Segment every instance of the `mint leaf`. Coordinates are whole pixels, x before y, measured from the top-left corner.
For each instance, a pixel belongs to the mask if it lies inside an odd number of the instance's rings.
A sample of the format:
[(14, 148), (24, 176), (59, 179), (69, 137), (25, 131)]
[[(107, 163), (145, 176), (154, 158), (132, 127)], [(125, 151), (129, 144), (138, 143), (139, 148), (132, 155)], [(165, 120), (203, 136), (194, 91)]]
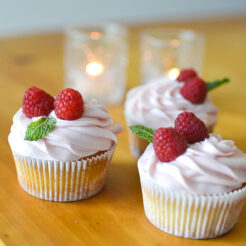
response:
[(207, 85), (207, 89), (208, 91), (212, 90), (217, 87), (223, 84), (230, 82), (230, 79), (228, 78), (223, 78), (225, 79), (217, 80), (210, 82), (206, 83)]
[(54, 118), (45, 118), (43, 117), (33, 122), (28, 125), (27, 128), (25, 136), (25, 140), (34, 141), (36, 141), (43, 138), (45, 136), (53, 129), (56, 123), (56, 119)]
[(153, 142), (153, 135), (155, 131), (153, 129), (140, 125), (134, 125), (129, 127), (133, 133), (135, 133), (137, 136), (146, 140), (149, 142)]

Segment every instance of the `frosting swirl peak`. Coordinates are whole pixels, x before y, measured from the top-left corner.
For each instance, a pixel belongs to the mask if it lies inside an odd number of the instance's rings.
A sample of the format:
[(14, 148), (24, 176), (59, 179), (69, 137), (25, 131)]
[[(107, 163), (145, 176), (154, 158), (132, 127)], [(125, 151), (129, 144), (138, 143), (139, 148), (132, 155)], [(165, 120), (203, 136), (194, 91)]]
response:
[(207, 127), (212, 127), (216, 124), (218, 110), (211, 102), (210, 98), (207, 96), (205, 102), (201, 104), (193, 104), (182, 96), (179, 89), (183, 86), (183, 83), (171, 79), (167, 77), (165, 77), (151, 83), (144, 85), (139, 86), (134, 88), (128, 92), (127, 97), (125, 104), (125, 115), (128, 125), (135, 125), (137, 124), (144, 125), (151, 128), (156, 129), (160, 127), (168, 127), (173, 126), (174, 122), (176, 118), (181, 112), (185, 111), (189, 111), (193, 113), (204, 122)]
[(149, 145), (144, 153), (138, 161), (138, 165), (139, 171), (146, 175), (161, 185), (168, 190), (186, 192), (196, 194), (217, 194), (231, 191), (239, 187), (246, 182), (246, 154), (240, 151), (231, 140), (222, 140), (221, 136), (217, 134), (210, 134), (209, 138), (201, 142), (196, 143), (189, 146), (184, 154), (177, 157), (174, 161), (166, 163), (158, 161), (152, 144)]
[(53, 110), (49, 116), (57, 119), (56, 127), (43, 138), (37, 141), (28, 141), (24, 140), (25, 134), (28, 124), (37, 119), (37, 118), (30, 119), (23, 114), (22, 109), (19, 110), (14, 116), (10, 134), (8, 139), (12, 149), (18, 153), (25, 156), (29, 156), (40, 159), (51, 160), (57, 160), (66, 161), (77, 160), (83, 157), (89, 156), (101, 151), (110, 149), (113, 144), (117, 142), (116, 134), (122, 131), (122, 127), (118, 124), (114, 124), (110, 115), (106, 107), (97, 103), (95, 100), (91, 100), (88, 104), (85, 104), (83, 116), (78, 119), (70, 121), (58, 119)]

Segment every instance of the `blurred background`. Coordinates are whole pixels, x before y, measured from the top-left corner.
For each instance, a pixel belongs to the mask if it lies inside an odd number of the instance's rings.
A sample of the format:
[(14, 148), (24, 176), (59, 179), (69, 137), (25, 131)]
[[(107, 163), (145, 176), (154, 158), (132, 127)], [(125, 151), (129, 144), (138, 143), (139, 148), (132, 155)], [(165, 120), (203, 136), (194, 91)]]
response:
[(92, 0), (88, 1), (82, 0), (44, 0), (40, 1), (26, 0), (19, 1), (13, 0), (0, 0), (0, 36), (19, 35), (42, 32), (50, 32), (62, 30), (64, 26), (79, 24), (97, 20), (103, 20), (116, 21), (127, 24), (132, 26), (167, 22), (193, 20), (210, 19), (233, 18), (246, 15), (246, 0), (188, 0), (184, 1), (180, 0), (144, 0), (127, 0), (123, 1), (107, 0)]

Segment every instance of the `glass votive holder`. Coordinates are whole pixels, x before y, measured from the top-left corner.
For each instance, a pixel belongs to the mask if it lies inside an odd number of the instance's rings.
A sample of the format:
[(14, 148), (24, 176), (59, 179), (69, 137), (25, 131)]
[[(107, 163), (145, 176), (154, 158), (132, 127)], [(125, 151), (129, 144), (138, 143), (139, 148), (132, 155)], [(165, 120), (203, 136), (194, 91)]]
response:
[(174, 79), (178, 76), (180, 69), (189, 68), (193, 68), (199, 73), (201, 72), (204, 50), (205, 39), (202, 35), (190, 30), (165, 28), (158, 29), (154, 29), (145, 31), (141, 33), (141, 77), (142, 83), (147, 83), (155, 79), (159, 78), (163, 76), (168, 76), (173, 79)]
[(69, 28), (65, 33), (66, 38), (65, 47), (65, 86), (76, 89), (82, 93), (83, 97), (87, 100), (94, 98), (103, 103), (110, 104), (116, 104), (120, 103), (124, 95), (126, 80), (126, 70), (128, 54), (127, 29), (123, 26), (117, 24), (105, 23)]

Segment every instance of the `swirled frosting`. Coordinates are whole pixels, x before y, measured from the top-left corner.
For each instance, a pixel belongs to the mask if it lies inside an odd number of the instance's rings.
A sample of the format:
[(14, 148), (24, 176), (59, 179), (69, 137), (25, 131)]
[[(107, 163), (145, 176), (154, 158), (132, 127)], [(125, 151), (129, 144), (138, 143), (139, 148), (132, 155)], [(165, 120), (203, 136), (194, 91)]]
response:
[(95, 100), (91, 100), (88, 104), (85, 104), (83, 116), (78, 119), (70, 121), (62, 120), (57, 118), (53, 110), (48, 117), (56, 118), (57, 122), (54, 129), (43, 138), (37, 141), (30, 141), (24, 140), (26, 130), (28, 125), (33, 121), (37, 120), (37, 118), (30, 119), (24, 115), (21, 108), (14, 116), (11, 131), (8, 138), (11, 149), (22, 155), (40, 159), (51, 160), (69, 161), (92, 155), (98, 152), (110, 149), (113, 144), (117, 142), (116, 134), (122, 131), (122, 127), (118, 124), (114, 124), (110, 115), (106, 107), (97, 103)]
[(169, 127), (174, 125), (174, 122), (177, 116), (184, 111), (192, 112), (205, 123), (205, 125), (209, 128), (214, 126), (217, 120), (217, 114), (218, 110), (211, 102), (211, 101), (208, 95), (204, 103), (200, 104), (193, 104), (189, 101), (184, 98), (180, 93), (180, 89), (184, 84), (172, 79), (165, 77), (153, 82), (145, 85), (139, 86), (134, 88), (128, 92), (127, 97), (125, 104), (125, 117), (128, 125), (133, 125), (140, 124), (154, 129), (158, 129), (160, 127)]
[(157, 159), (155, 152), (153, 148), (153, 144), (149, 144), (149, 145), (139, 160), (138, 165), (140, 175), (146, 175), (166, 189), (173, 191), (178, 191), (196, 194), (217, 194), (232, 191), (232, 190), (240, 187), (246, 180), (246, 154), (243, 153), (235, 146), (233, 141), (229, 140), (222, 140), (221, 136), (217, 134), (210, 134), (209, 138), (197, 143), (191, 145), (187, 148), (186, 152), (178, 157), (174, 161), (168, 162), (162, 162)]

